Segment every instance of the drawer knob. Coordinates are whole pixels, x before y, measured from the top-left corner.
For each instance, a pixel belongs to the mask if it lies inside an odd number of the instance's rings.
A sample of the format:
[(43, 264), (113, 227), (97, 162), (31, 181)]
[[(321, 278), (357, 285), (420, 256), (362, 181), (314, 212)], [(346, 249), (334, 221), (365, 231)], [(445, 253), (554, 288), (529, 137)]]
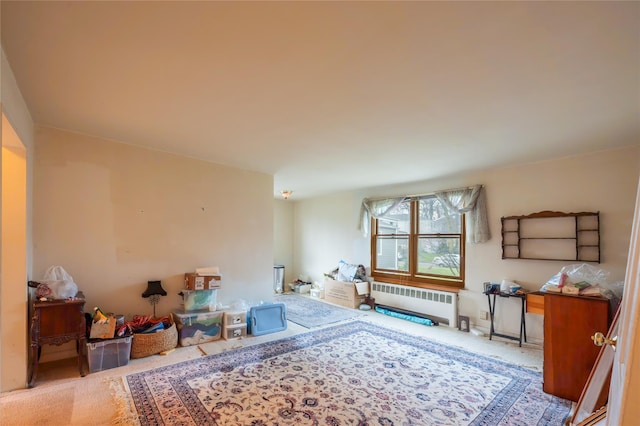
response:
[(593, 340), (594, 344), (595, 345), (600, 347), (607, 344), (611, 346), (615, 353), (617, 341), (617, 336), (615, 336), (611, 339), (608, 339), (604, 334), (600, 332), (596, 332), (591, 338)]

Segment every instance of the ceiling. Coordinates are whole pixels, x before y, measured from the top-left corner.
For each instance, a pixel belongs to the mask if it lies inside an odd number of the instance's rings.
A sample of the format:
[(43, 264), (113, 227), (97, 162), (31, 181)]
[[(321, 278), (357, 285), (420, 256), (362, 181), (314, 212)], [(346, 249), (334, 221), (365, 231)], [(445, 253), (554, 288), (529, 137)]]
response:
[(54, 2), (1, 1), (1, 43), (35, 123), (274, 175), (274, 197), (283, 189), (293, 189), (293, 200), (340, 191), (433, 179), (444, 176), (614, 148), (640, 143), (640, 2)]

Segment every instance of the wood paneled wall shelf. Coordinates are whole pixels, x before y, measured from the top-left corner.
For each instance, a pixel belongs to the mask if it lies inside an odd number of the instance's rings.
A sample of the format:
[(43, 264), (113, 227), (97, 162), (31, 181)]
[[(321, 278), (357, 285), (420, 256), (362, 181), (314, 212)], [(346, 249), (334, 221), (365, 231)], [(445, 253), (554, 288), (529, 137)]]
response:
[(526, 215), (502, 217), (502, 259), (524, 259), (593, 262), (600, 263), (600, 229), (599, 212), (587, 212), (569, 213), (554, 211), (543, 211)]

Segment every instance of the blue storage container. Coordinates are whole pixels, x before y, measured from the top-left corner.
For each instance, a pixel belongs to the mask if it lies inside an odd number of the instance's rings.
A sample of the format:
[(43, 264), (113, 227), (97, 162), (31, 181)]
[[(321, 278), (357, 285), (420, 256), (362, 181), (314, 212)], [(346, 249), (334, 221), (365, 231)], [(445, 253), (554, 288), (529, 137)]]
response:
[(249, 313), (251, 333), (256, 336), (287, 330), (286, 307), (284, 303), (272, 303), (251, 307)]

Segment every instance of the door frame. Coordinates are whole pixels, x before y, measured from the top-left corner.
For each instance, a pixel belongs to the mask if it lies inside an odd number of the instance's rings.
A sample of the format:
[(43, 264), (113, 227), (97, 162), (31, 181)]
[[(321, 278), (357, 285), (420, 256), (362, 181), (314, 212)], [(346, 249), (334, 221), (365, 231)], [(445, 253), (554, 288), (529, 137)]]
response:
[(640, 392), (640, 376), (630, 374), (633, 369), (633, 364), (640, 351), (640, 341), (637, 337), (636, 331), (640, 325), (640, 298), (639, 294), (640, 284), (639, 264), (640, 260), (640, 180), (639, 180), (633, 224), (625, 279), (624, 290), (618, 335), (617, 347), (613, 363), (607, 415), (607, 425), (633, 424), (640, 418), (640, 404), (632, 398)]

